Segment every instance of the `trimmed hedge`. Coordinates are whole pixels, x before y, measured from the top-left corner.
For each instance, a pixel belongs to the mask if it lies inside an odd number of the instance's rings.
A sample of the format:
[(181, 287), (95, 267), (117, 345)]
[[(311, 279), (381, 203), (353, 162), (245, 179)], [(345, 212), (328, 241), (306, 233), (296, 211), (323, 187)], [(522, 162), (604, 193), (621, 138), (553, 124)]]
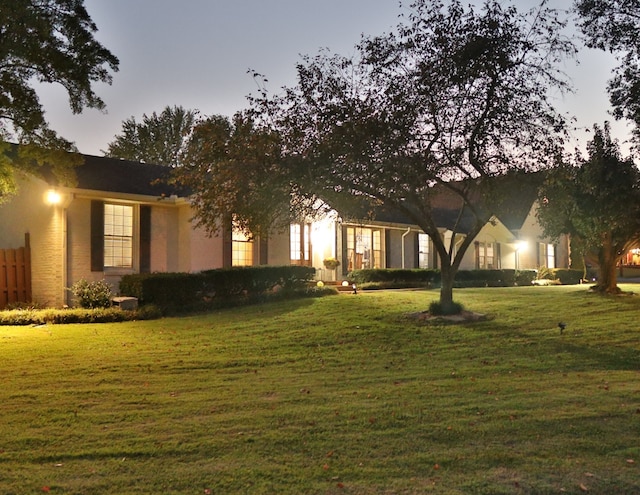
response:
[(566, 285), (573, 285), (580, 284), (583, 276), (583, 270), (561, 269), (553, 269), (552, 273), (555, 278), (560, 281), (561, 284)]
[[(440, 284), (441, 280), (440, 270), (428, 269), (366, 269), (351, 272), (348, 276), (349, 281), (354, 282), (363, 288), (390, 287), (406, 287), (435, 286)], [(531, 285), (537, 276), (537, 270), (494, 269), (496, 270), (459, 270), (456, 274), (454, 285), (456, 288), (473, 287), (495, 287), (526, 286)], [(564, 284), (579, 284), (582, 276), (582, 270), (555, 269), (551, 272)]]
[(303, 266), (260, 266), (258, 267), (241, 267), (210, 270), (197, 273), (158, 273), (125, 275), (121, 280), (119, 288), (121, 294), (135, 297), (143, 303), (156, 305), (166, 311), (198, 309), (205, 302), (245, 298), (253, 298), (266, 293), (278, 290), (289, 292), (304, 289), (314, 277), (315, 268)]
[(348, 276), (349, 280), (357, 284), (374, 283), (415, 283), (425, 285), (440, 282), (440, 274), (439, 270), (425, 269), (364, 269), (350, 272)]

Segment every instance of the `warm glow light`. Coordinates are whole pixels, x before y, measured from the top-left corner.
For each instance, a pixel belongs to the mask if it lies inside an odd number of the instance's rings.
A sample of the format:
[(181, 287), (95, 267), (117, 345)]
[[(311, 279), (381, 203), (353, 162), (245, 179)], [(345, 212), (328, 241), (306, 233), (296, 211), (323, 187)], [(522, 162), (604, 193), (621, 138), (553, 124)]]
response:
[(61, 203), (62, 198), (61, 194), (56, 191), (52, 189), (48, 191), (46, 195), (46, 199), (47, 203), (52, 205), (56, 205)]
[(517, 241), (516, 244), (516, 250), (520, 252), (523, 252), (528, 250), (528, 243), (525, 241)]

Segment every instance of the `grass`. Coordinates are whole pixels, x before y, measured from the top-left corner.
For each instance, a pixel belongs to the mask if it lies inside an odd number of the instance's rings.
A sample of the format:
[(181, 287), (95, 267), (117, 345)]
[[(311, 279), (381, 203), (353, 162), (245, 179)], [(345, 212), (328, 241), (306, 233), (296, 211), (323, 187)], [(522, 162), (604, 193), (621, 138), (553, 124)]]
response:
[[(469, 309), (489, 313), (491, 320), (469, 324), (428, 324), (407, 316), (429, 306), (437, 291), (378, 291), (247, 307), (196, 316), (139, 322), (0, 328), (0, 492), (4, 494), (274, 494), (477, 494), (640, 493), (640, 375), (639, 296), (610, 298), (587, 294), (583, 286), (457, 290), (456, 299)], [(562, 336), (557, 325), (560, 320), (568, 324)]]

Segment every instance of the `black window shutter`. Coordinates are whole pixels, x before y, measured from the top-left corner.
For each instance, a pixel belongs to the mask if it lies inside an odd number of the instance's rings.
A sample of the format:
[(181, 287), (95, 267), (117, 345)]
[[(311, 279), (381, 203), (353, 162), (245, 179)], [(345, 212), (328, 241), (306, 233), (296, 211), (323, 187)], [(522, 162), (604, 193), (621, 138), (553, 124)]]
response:
[[(259, 237), (259, 265), (268, 265), (268, 239), (265, 237)], [(302, 226), (303, 231), (304, 233), (304, 226)]]
[(140, 273), (150, 273), (151, 269), (151, 206), (145, 205), (141, 205), (140, 208)]
[(93, 200), (91, 203), (91, 215), (90, 238), (91, 260), (91, 272), (100, 272), (104, 271), (104, 205), (102, 201)]
[(384, 268), (390, 268), (391, 266), (391, 233), (389, 229), (385, 229), (385, 264)]

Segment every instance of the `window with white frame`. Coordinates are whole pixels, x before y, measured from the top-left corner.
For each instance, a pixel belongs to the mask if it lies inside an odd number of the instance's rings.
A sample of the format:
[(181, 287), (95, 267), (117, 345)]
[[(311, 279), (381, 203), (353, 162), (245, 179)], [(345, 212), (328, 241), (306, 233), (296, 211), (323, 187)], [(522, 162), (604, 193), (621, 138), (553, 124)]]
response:
[(131, 268), (133, 265), (133, 206), (114, 204), (104, 204), (104, 267), (117, 268)]
[(419, 268), (429, 268), (430, 261), (430, 239), (428, 235), (423, 233), (418, 233), (418, 240), (419, 258), (418, 256), (419, 264)]
[(382, 250), (382, 233), (380, 229), (376, 229), (356, 227), (347, 227), (347, 248), (348, 270), (375, 268), (382, 268), (383, 253)]
[(554, 244), (544, 243), (539, 243), (539, 266), (549, 268), (556, 268), (555, 253), (555, 248)]
[(297, 265), (306, 265), (311, 263), (311, 224), (290, 224), (290, 259), (292, 264)]
[(478, 242), (476, 245), (478, 250), (477, 255), (477, 269), (493, 269), (495, 266), (495, 250), (494, 243), (490, 242)]
[(253, 266), (253, 258), (254, 244), (245, 233), (238, 229), (233, 228), (232, 233), (232, 266)]

